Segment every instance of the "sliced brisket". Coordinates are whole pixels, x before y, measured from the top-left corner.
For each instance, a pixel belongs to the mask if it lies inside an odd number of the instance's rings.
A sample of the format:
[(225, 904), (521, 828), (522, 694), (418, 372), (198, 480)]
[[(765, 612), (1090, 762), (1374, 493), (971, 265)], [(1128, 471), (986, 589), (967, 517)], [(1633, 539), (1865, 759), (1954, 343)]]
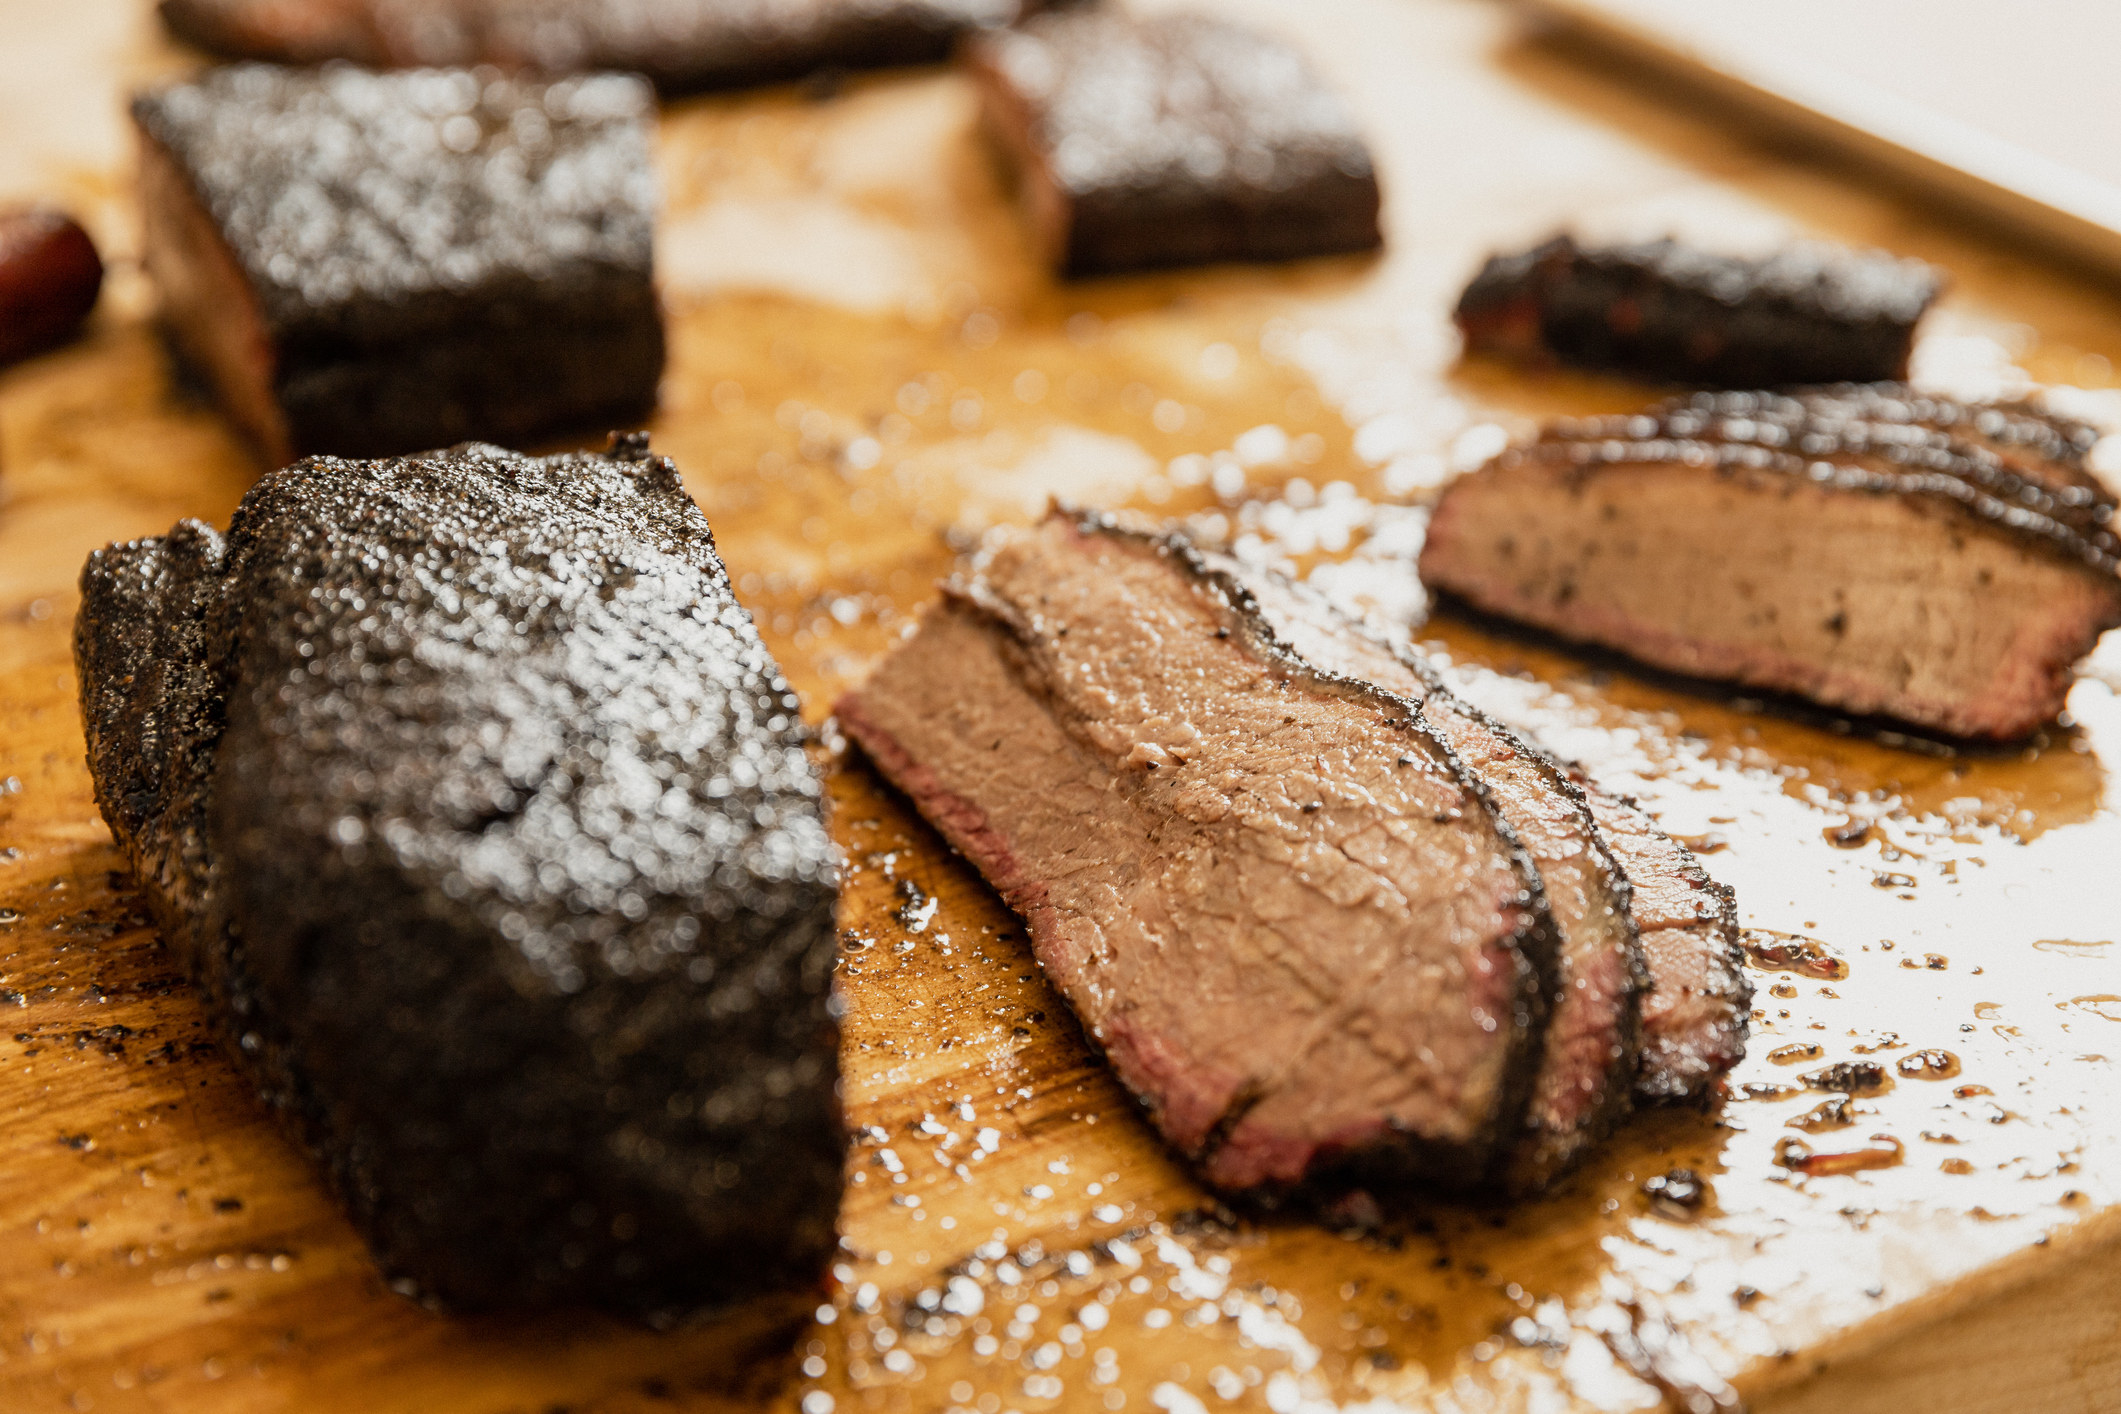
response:
[(2121, 544), (2110, 530), (2114, 501), (2082, 467), (2078, 434), (2015, 409), (1934, 408), (1940, 425), (1869, 414), (1910, 404), (1898, 390), (1833, 390), (1799, 399), (1699, 400), (1632, 417), (1557, 424), (1535, 445), (1510, 451), (1445, 490), (1420, 561), (1424, 581), (1484, 609), (1675, 671), (1803, 695), (1844, 712), (1889, 715), (1945, 734), (2008, 741), (2051, 721), (2064, 704), (2073, 665), (2121, 615)]
[(1751, 983), (1745, 974), (1732, 892), (1709, 877), (1689, 850), (1658, 828), (1634, 802), (1610, 795), (1584, 780), (1584, 794), (1601, 836), (1631, 884), (1631, 908), (1648, 971), (1649, 989), (1641, 1004), (1642, 1038), (1636, 1098), (1650, 1103), (1711, 1098), (1716, 1083), (1743, 1055), (1750, 1028)]
[(519, 445), (563, 432), (638, 422), (653, 407), (664, 358), (663, 328), (651, 271), (656, 188), (649, 158), (654, 95), (639, 79), (612, 74), (543, 84), (470, 71), (370, 74), (339, 66), (313, 72), (240, 64), (137, 98), (145, 263), (159, 290), (162, 316), (181, 355), (197, 368), (269, 466), (304, 452), (376, 457), (478, 437)]
[(1028, 922), (1037, 957), (1169, 1141), (1224, 1190), (1277, 1190), (1330, 1168), (1471, 1183), (1516, 1158), (1557, 968), (1555, 931), (1532, 859), (1415, 700), (1310, 661), (1281, 638), (1250, 597), (1179, 539), (1131, 535), (1094, 520), (1055, 516), (1034, 531), (1004, 533), (838, 711), (846, 730)]
[(1866, 382), (1905, 377), (1916, 323), (1941, 289), (1939, 273), (1920, 261), (1817, 244), (1797, 244), (1766, 258), (1748, 259), (1710, 253), (1668, 240), (1587, 249), (1565, 234), (1525, 253), (1492, 257), (1464, 292), (1454, 315), (1469, 350), (1716, 387), (1746, 388), (1841, 381)]
[(815, 1281), (834, 1245), (842, 1150), (829, 978), (834, 942), (833, 852), (790, 691), (736, 600), (703, 520), (666, 460), (647, 458), (644, 438), (612, 455), (533, 459), (479, 445), (385, 462), (304, 461), (259, 481), (222, 537), (194, 522), (90, 557), (74, 644), (96, 798), (231, 1054), (323, 1166), (389, 1277), (455, 1305), (701, 1306)]

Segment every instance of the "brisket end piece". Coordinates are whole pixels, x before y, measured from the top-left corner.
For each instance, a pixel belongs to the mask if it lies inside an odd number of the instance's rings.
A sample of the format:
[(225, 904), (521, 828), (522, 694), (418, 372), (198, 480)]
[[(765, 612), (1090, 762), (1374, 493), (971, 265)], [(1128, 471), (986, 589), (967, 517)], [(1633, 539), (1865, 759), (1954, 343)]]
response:
[(2022, 463), (1932, 427), (1792, 412), (1764, 400), (1744, 415), (1689, 404), (1650, 415), (1558, 424), (1535, 446), (1510, 451), (1444, 491), (1419, 564), (1424, 581), (1482, 609), (1676, 672), (1804, 696), (1841, 712), (1884, 715), (1949, 735), (2006, 742), (2029, 734), (2060, 712), (2077, 662), (2121, 616), (2121, 543), (2109, 528), (2115, 503), (2085, 472), (2064, 462)]
[(1127, 534), (1102, 521), (1054, 515), (1035, 531), (1004, 532), (838, 711), (846, 731), (1025, 920), (1039, 961), (1167, 1140), (1221, 1190), (1272, 1195), (1329, 1170), (1383, 1183), (1419, 1176), (1464, 1185), (1487, 1180), (1515, 1151), (1541, 1050), (1557, 946), (1536, 869), (1415, 701), (1307, 662), (1182, 540)]
[(57, 346), (73, 335), (94, 308), (102, 283), (105, 268), (91, 239), (75, 220), (53, 209), (29, 207), (0, 209), (0, 367)]
[(1706, 1102), (1715, 1096), (1717, 1083), (1743, 1056), (1750, 1029), (1751, 984), (1745, 973), (1732, 891), (1710, 878), (1689, 849), (1661, 831), (1633, 801), (1609, 795), (1584, 781), (1584, 797), (1601, 835), (1631, 885), (1631, 909), (1647, 967), (1649, 988), (1641, 1003), (1642, 1043), (1635, 1098), (1644, 1103)]
[(665, 341), (652, 276), (651, 238), (656, 198), (649, 147), (653, 95), (638, 79), (613, 75), (535, 84), (467, 70), (372, 74), (338, 66), (311, 72), (242, 64), (136, 99), (147, 264), (173, 341), (270, 465), (302, 452), (372, 457), (481, 437), (520, 445), (562, 432), (640, 420), (653, 408)]
[(800, 78), (813, 72), (941, 61), (964, 32), (1006, 25), (1041, 6), (1027, 0), (160, 0), (161, 17), (177, 36), (223, 55), (290, 63), (343, 59), (373, 67), (426, 67), (485, 64), (557, 74), (609, 69), (639, 72), (670, 92), (734, 87)]
[(1724, 389), (1904, 379), (1916, 324), (1942, 288), (1941, 275), (1926, 264), (1885, 254), (1803, 242), (1758, 260), (1708, 253), (1669, 240), (1587, 249), (1564, 234), (1530, 251), (1493, 257), (1464, 291), (1454, 316), (1470, 350)]
[(1066, 277), (1233, 260), (1275, 260), (1371, 249), (1380, 245), (1378, 184), (1372, 160), (1347, 108), (1298, 53), (1279, 41), (1222, 20), (1189, 14), (1140, 18), (1090, 8), (1038, 16), (1018, 29), (972, 40), (963, 59), (981, 93), (984, 125), (1015, 172), (1026, 209), (1054, 267)]
[(317, 1157), (387, 1275), (403, 1289), (466, 1308), (591, 1303), (649, 1310), (715, 1305), (815, 1280), (834, 1246), (843, 1138), (835, 1094), (834, 857), (791, 692), (759, 640), (673, 467), (633, 438), (609, 455), (531, 459), (479, 444), (380, 463), (313, 458), (262, 478), (221, 537), (195, 522), (90, 557), (74, 644), (97, 801), (228, 1048), (290, 1131)]

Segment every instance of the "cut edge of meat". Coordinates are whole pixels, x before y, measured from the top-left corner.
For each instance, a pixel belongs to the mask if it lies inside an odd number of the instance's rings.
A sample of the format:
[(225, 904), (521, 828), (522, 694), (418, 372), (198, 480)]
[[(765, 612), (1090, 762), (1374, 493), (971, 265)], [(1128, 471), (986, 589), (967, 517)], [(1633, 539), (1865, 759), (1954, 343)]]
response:
[(173, 155), (136, 121), (143, 227), (142, 259), (159, 293), (161, 322), (178, 356), (203, 376), (246, 441), (269, 466), (280, 467), (292, 459), (291, 429), (275, 388), (277, 358), (261, 304), (207, 208)]
[[(1485, 812), (1519, 882), (1518, 922), (1506, 938), (1517, 965), (1511, 1005), (1516, 1012), (1496, 1102), (1477, 1143), (1440, 1143), (1400, 1128), (1340, 1152), (1318, 1151), (1296, 1184), (1240, 1185), (1250, 1197), (1270, 1204), (1323, 1184), (1393, 1186), (1424, 1181), (1467, 1190), (1497, 1182), (1499, 1167), (1515, 1150), (1525, 1109), (1537, 1079), (1559, 962), (1559, 943), (1536, 867), (1494, 802), (1489, 788), (1423, 717), (1418, 704), (1369, 683), (1321, 669), (1297, 653), (1267, 624), (1247, 588), (1215, 570), (1185, 536), (1142, 529), (1103, 513), (1055, 509), (1050, 516), (1065, 520), (1083, 537), (1107, 535), (1138, 550), (1174, 561), (1188, 580), (1227, 616), (1245, 649), (1328, 692), (1350, 696), (1393, 711), (1401, 729), (1418, 737)], [(834, 708), (842, 726), (880, 769), (1031, 926), (1037, 944), (1036, 884), (1015, 870), (1007, 836), (992, 828), (980, 808), (949, 793), (863, 706), (865, 684), (846, 693)], [(976, 611), (1002, 634), (1012, 631), (993, 605), (983, 605), (962, 576), (947, 587), (942, 613), (952, 601)], [(1228, 1142), (1242, 1117), (1242, 1095), (1214, 1128), (1214, 1137)]]
[[(1523, 1137), (1501, 1173), (1504, 1185), (1517, 1193), (1542, 1189), (1615, 1128), (1628, 1111), (1635, 1087), (1641, 1031), (1639, 1006), (1649, 979), (1632, 907), (1632, 887), (1607, 846), (1581, 786), (1553, 756), (1457, 693), (1416, 647), (1346, 615), (1311, 587), (1211, 551), (1201, 551), (1208, 562), (1245, 584), (1270, 620), (1277, 616), (1266, 600), (1285, 597), (1290, 614), (1316, 617), (1319, 627), (1379, 656), (1373, 667), (1406, 673), (1421, 696), (1423, 718), (1460, 751), (1463, 761), (1480, 780), (1492, 783), (1493, 803), (1512, 823), (1538, 868), (1560, 939), (1559, 979)], [(1587, 858), (1587, 866), (1563, 865), (1577, 882), (1564, 892), (1532, 838), (1504, 805), (1528, 784), (1513, 777), (1525, 765), (1533, 777), (1528, 814), (1557, 803), (1573, 818), (1573, 838), (1557, 841), (1553, 854), (1564, 858), (1573, 845)], [(1349, 674), (1375, 681), (1360, 663), (1349, 663)], [(1536, 831), (1547, 828), (1535, 817), (1527, 823)], [(1300, 633), (1303, 625), (1293, 624), (1284, 633)]]
[(1707, 1103), (1715, 1099), (1721, 1078), (1743, 1055), (1750, 1032), (1751, 981), (1746, 975), (1733, 891), (1709, 875), (1689, 848), (1663, 831), (1633, 798), (1607, 793), (1582, 777), (1583, 794), (1607, 848), (1631, 883), (1633, 908), (1648, 972), (1648, 990), (1642, 1001), (1642, 1040), (1635, 1098), (1649, 1104)]
[[(1611, 649), (1663, 671), (1802, 696), (1827, 708), (1860, 716), (1884, 716), (1965, 739), (2020, 740), (2060, 712), (2076, 664), (2106, 628), (2121, 626), (2121, 559), (2075, 527), (2025, 507), (2015, 507), (1958, 475), (1942, 471), (1894, 471), (1803, 458), (1754, 446), (1665, 439), (1638, 442), (1610, 439), (1593, 442), (1553, 441), (1513, 450), (1447, 487), (1433, 515), (1418, 566), (1424, 583), (1477, 609), (1570, 641)], [(1573, 586), (1566, 605), (1537, 602), (1496, 574), (1471, 539), (1500, 532), (1475, 526), (1501, 513), (1494, 507), (1475, 509), (1493, 477), (1519, 474), (1548, 477), (1552, 487), (1572, 494), (1603, 476), (1670, 475), (1690, 488), (1694, 477), (1786, 481), (1802, 494), (1884, 497), (1954, 519), (1981, 533), (2002, 537), (2038, 559), (2028, 569), (2083, 588), (2037, 639), (2012, 638), (2009, 660), (1985, 678), (1979, 695), (1930, 693), (1883, 685), (1868, 674), (1785, 654), (1764, 656), (1740, 643), (1678, 632), (1670, 624), (1629, 614), (1613, 606), (1590, 608)], [(1511, 524), (1517, 521), (1525, 487), (1512, 500)], [(1538, 572), (1560, 574), (1567, 567), (1554, 564)]]

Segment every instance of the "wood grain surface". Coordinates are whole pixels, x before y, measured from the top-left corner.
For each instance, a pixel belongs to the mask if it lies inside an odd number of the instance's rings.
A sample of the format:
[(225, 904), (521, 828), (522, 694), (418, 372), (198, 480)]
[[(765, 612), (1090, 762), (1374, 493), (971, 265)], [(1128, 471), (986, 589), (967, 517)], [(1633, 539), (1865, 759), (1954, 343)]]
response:
[[(2095, 659), (2063, 726), (2019, 751), (1969, 755), (1656, 680), (1424, 610), (1410, 567), (1428, 493), (1543, 415), (1633, 407), (1651, 394), (1616, 382), (1459, 363), (1445, 313), (1482, 253), (1572, 223), (1588, 233), (1673, 231), (1736, 246), (1802, 233), (1887, 246), (1941, 263), (1956, 281), (1917, 353), (1923, 378), (1974, 389), (2032, 377), (2110, 408), (2121, 303), (1868, 182), (1723, 132), (1469, 0), (1246, 0), (1225, 6), (1302, 41), (1361, 110), (1387, 179), (1387, 255), (1056, 288), (1038, 269), (954, 76), (928, 71), (671, 105), (660, 140), (666, 204), (658, 256), (674, 347), (654, 442), (678, 460), (763, 631), (818, 721), (846, 870), (844, 1082), (852, 1123), (840, 1263), (817, 1291), (660, 1332), (585, 1314), (457, 1320), (385, 1291), (326, 1193), (203, 1037), (199, 1012), (156, 942), (88, 792), (68, 647), (74, 576), (90, 548), (195, 516), (222, 523), (258, 468), (166, 365), (137, 266), (121, 102), (130, 89), (198, 63), (160, 37), (145, 0), (0, 0), (0, 198), (43, 196), (79, 209), (114, 261), (107, 299), (81, 342), (0, 376), (0, 1410), (542, 1413), (686, 1410), (1615, 1410), (2121, 1410), (2121, 958), (2116, 949), (2121, 654)], [(1642, 800), (1736, 890), (1747, 927), (1815, 937), (1849, 962), (1840, 980), (1761, 971), (1756, 1040), (1723, 1112), (1643, 1115), (1553, 1196), (1509, 1210), (1402, 1195), (1361, 1227), (1225, 1212), (1156, 1143), (1038, 975), (1016, 921), (829, 730), (829, 703), (900, 630), (979, 528), (1034, 515), (1050, 496), (1191, 517), (1434, 644), (1471, 695)], [(1841, 1130), (1789, 1128), (1823, 1099), (1798, 1077), (1842, 1059), (1882, 1063), (1888, 1082)], [(1898, 1160), (1844, 1176), (1806, 1177), (1774, 1162), (1784, 1140)], [(1698, 1212), (1659, 1210), (1641, 1186), (1675, 1165), (1696, 1169), (1713, 1192)], [(1953, 1053), (1956, 1076), (1897, 1063), (1925, 1047)]]

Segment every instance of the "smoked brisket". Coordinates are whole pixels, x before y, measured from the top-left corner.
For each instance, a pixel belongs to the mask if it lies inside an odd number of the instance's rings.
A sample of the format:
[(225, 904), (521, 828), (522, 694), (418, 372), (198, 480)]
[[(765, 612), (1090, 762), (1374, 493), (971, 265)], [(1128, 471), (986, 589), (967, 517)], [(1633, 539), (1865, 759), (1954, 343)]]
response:
[(1661, 669), (1802, 695), (1849, 714), (1884, 714), (1939, 733), (2002, 741), (2026, 736), (2061, 711), (2075, 664), (2121, 616), (2121, 545), (2111, 529), (2115, 501), (2082, 466), (2083, 435), (2072, 425), (2020, 407), (1967, 407), (1891, 389), (1838, 389), (1798, 395), (1734, 394), (1670, 404), (1643, 415), (1557, 423), (1534, 445), (1511, 450), (1445, 489), (1420, 560), (1423, 580), (1483, 610), (1631, 655)]
[(1941, 277), (1923, 262), (1812, 243), (1794, 245), (1765, 258), (1750, 259), (1711, 253), (1668, 240), (1590, 249), (1563, 234), (1526, 253), (1493, 256), (1465, 290), (1454, 315), (1470, 351), (1720, 388), (1745, 388), (1905, 378), (1916, 323), (1941, 290)]
[(1029, 218), (1050, 261), (1063, 276), (1080, 276), (1230, 260), (1273, 260), (1370, 249), (1380, 244), (1378, 184), (1371, 158), (1350, 111), (1296, 50), (1279, 40), (1217, 17), (1184, 13), (1141, 18), (1115, 11), (1081, 7), (1039, 16), (1019, 28), (969, 42), (964, 61), (981, 93), (983, 124), (1013, 170)]
[(136, 99), (147, 268), (160, 292), (162, 318), (180, 355), (199, 372), (268, 466), (305, 452), (374, 457), (480, 438), (520, 445), (562, 433), (640, 421), (654, 407), (665, 339), (651, 271), (656, 189), (650, 159), (653, 94), (637, 78), (607, 75), (542, 84), (466, 70), (371, 74), (340, 66), (310, 72), (241, 64)]
[(318, 1162), (399, 1289), (467, 1308), (582, 1302), (636, 1309), (691, 1308), (816, 1281), (834, 1245), (842, 1147), (830, 974), (834, 944), (834, 858), (792, 693), (759, 640), (673, 467), (638, 438), (605, 455), (528, 458), (480, 444), (379, 463), (313, 458), (262, 478), (222, 535), (196, 522), (91, 556), (74, 644), (95, 796), (173, 950), (195, 981), (214, 1026), (266, 1101)]
[(1643, 1011), (1659, 980), (1645, 971), (1634, 891), (1583, 790), (1546, 755), (1450, 693), (1423, 658), (1349, 621), (1307, 589), (1169, 534), (1149, 535), (1097, 517), (1056, 513), (1035, 531), (999, 532), (917, 628), (837, 710), (845, 730), (1028, 921), (1036, 955), (1168, 1140), (1222, 1189), (1270, 1193), (1328, 1174), (1425, 1178), (1531, 1192), (1563, 1172), (1626, 1111), (1636, 1088)]

